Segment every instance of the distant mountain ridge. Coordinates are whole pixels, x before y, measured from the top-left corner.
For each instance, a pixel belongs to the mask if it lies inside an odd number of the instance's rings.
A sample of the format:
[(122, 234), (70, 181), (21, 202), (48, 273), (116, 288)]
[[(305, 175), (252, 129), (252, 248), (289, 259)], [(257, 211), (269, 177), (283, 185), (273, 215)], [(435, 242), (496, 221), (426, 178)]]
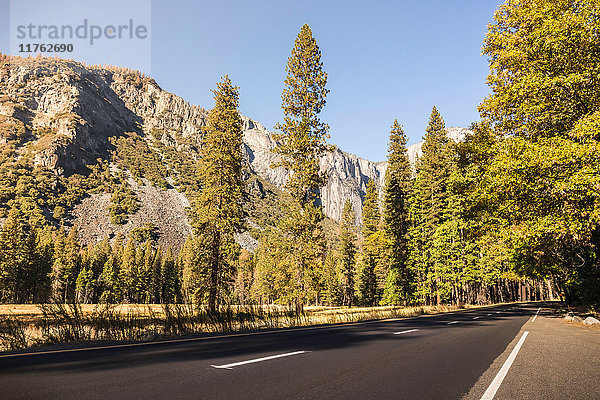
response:
[[(154, 80), (139, 73), (122, 68), (87, 67), (77, 62), (57, 59), (37, 58), (25, 59), (13, 58), (0, 68), (0, 122), (21, 127), (30, 135), (19, 153), (30, 152), (36, 164), (50, 169), (57, 174), (84, 171), (98, 159), (108, 160), (115, 147), (113, 139), (129, 132), (148, 138), (149, 148), (166, 161), (162, 167), (167, 180), (174, 183), (176, 177), (187, 171), (179, 171), (169, 163), (166, 151), (183, 154), (193, 160), (198, 158), (208, 114), (205, 108), (192, 105), (174, 94), (164, 91)], [(91, 195), (73, 210), (74, 222), (86, 232), (81, 234), (83, 242), (93, 242), (108, 234), (127, 233), (144, 221), (153, 218), (159, 221), (158, 232), (167, 244), (179, 247), (191, 231), (185, 209), (191, 201), (176, 190), (155, 187), (149, 183), (130, 180), (130, 186), (142, 201), (142, 208), (123, 226), (113, 226), (107, 219), (107, 195)], [(370, 161), (337, 149), (320, 159), (321, 168), (329, 175), (327, 185), (320, 190), (324, 212), (330, 218), (339, 220), (344, 201), (350, 199), (360, 220), (362, 204), (368, 181), (372, 179), (382, 188), (387, 163)], [(247, 180), (255, 202), (266, 201), (284, 187), (287, 177), (286, 170), (269, 168), (278, 157), (271, 151), (276, 144), (271, 133), (261, 124), (244, 116), (244, 153), (248, 168)], [(420, 153), (421, 142), (408, 147), (410, 159), (413, 163)], [(466, 129), (451, 128), (448, 136), (461, 141)], [(256, 238), (240, 238), (249, 247), (254, 247)], [(3, 133), (0, 137), (0, 144), (10, 140), (10, 133)], [(156, 139), (161, 149), (152, 144), (152, 138)], [(260, 228), (260, 221), (249, 221)]]

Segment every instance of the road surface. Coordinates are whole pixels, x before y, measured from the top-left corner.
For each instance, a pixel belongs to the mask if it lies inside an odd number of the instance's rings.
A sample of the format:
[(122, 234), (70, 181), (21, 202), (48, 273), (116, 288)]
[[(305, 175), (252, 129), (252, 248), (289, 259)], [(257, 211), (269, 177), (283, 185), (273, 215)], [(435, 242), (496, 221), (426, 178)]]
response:
[[(536, 371), (544, 366), (544, 357), (552, 357), (552, 349), (546, 349), (541, 363), (537, 348), (545, 343), (543, 319), (555, 324), (564, 322), (556, 318), (550, 321), (553, 305), (532, 303), (527, 305), (503, 306), (430, 316), (322, 327), (312, 327), (253, 333), (194, 338), (190, 340), (138, 346), (51, 353), (12, 357), (0, 356), (0, 399), (356, 399), (442, 399), (479, 398), (493, 391), (491, 398), (556, 398), (536, 391), (519, 397), (519, 387), (536, 388)], [(577, 382), (579, 388), (565, 395), (563, 386), (552, 393), (563, 398), (600, 398), (599, 355), (600, 329), (582, 343), (595, 343), (589, 348), (598, 350), (594, 362), (586, 367), (591, 371)], [(501, 378), (501, 371), (513, 353), (513, 361)], [(532, 357), (533, 368), (522, 362)], [(568, 331), (577, 328), (560, 325)], [(499, 387), (489, 389), (493, 382)]]

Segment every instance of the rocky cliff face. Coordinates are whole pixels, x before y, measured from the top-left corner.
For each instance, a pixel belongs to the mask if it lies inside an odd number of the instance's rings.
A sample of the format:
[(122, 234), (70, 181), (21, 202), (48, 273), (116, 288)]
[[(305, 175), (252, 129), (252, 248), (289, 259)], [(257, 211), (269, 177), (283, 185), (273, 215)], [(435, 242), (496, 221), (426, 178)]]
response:
[[(366, 191), (366, 186), (369, 180), (373, 179), (378, 185), (382, 185), (387, 163), (375, 163), (337, 149), (321, 158), (320, 165), (322, 170), (327, 172), (328, 179), (326, 187), (321, 188), (321, 198), (325, 215), (336, 220), (340, 219), (343, 206), (346, 199), (350, 199), (357, 214), (357, 220), (360, 220), (363, 199)], [(276, 144), (271, 133), (261, 124), (245, 118), (244, 123), (244, 145), (247, 158), (253, 170), (262, 177), (280, 188), (284, 187), (288, 174), (283, 168), (269, 168), (279, 158), (272, 151)]]
[[(0, 69), (0, 116), (5, 121), (18, 121), (34, 138), (32, 146), (35, 162), (59, 173), (69, 173), (84, 170), (99, 158), (107, 159), (113, 147), (110, 138), (128, 132), (151, 135), (181, 152), (190, 152), (197, 156), (206, 123), (207, 111), (161, 89), (155, 81), (136, 72), (120, 68), (87, 67), (77, 62), (53, 59), (15, 59), (9, 67)], [(382, 188), (387, 162), (376, 163), (336, 149), (319, 160), (322, 170), (327, 171), (328, 179), (327, 185), (321, 189), (322, 202), (326, 216), (339, 220), (345, 199), (350, 199), (360, 222), (362, 203), (368, 182), (371, 178)], [(244, 152), (250, 171), (279, 188), (283, 188), (287, 179), (287, 172), (281, 168), (269, 168), (278, 158), (272, 151), (276, 144), (271, 133), (259, 123), (244, 116)], [(174, 213), (169, 220), (182, 225), (180, 229), (163, 229), (174, 232), (178, 244), (190, 229), (185, 216), (185, 207), (178, 203), (170, 208)], [(86, 209), (100, 203), (106, 208), (107, 199), (101, 196), (91, 197), (74, 214), (89, 215)], [(134, 216), (131, 221), (143, 220), (151, 217), (152, 210), (160, 210), (165, 204), (142, 208), (143, 215)], [(82, 221), (89, 226), (107, 224), (105, 211), (93, 214), (98, 221)], [(421, 142), (408, 147), (412, 164), (421, 153)], [(452, 127), (448, 135), (455, 140), (461, 140), (466, 130)], [(162, 196), (158, 193), (142, 198), (167, 200), (178, 197), (171, 192)], [(141, 195), (146, 192), (138, 188)]]
[[(321, 169), (327, 172), (328, 180), (326, 186), (321, 189), (321, 196), (325, 214), (332, 219), (340, 221), (342, 209), (346, 199), (350, 200), (356, 212), (357, 222), (361, 221), (362, 205), (366, 191), (366, 186), (370, 179), (375, 181), (380, 190), (383, 188), (387, 162), (373, 162), (343, 151), (336, 147), (334, 151), (322, 157), (320, 161)], [(287, 172), (281, 168), (273, 169), (269, 166), (278, 160), (277, 156), (271, 151), (276, 144), (271, 133), (261, 124), (245, 118), (244, 123), (244, 135), (245, 151), (250, 164), (255, 172), (278, 187), (283, 188), (287, 179)], [(422, 149), (423, 140), (407, 147), (410, 162), (414, 166), (418, 158), (422, 156)], [(448, 137), (457, 142), (463, 140), (468, 130), (464, 128), (448, 128)]]
[[(79, 170), (87, 165), (94, 163), (97, 158), (106, 156), (111, 147), (108, 138), (127, 132), (151, 132), (156, 128), (176, 131), (183, 135), (201, 138), (201, 127), (205, 124), (206, 112), (203, 108), (191, 105), (180, 98), (161, 89), (156, 82), (135, 72), (120, 68), (110, 69), (87, 67), (72, 61), (38, 58), (14, 60), (8, 70), (2, 70), (0, 77), (0, 89), (12, 101), (5, 101), (3, 111), (17, 117), (31, 130), (48, 133), (46, 140), (39, 141), (36, 163), (56, 170), (61, 169), (68, 173)], [(20, 118), (5, 105), (16, 102), (27, 111)]]

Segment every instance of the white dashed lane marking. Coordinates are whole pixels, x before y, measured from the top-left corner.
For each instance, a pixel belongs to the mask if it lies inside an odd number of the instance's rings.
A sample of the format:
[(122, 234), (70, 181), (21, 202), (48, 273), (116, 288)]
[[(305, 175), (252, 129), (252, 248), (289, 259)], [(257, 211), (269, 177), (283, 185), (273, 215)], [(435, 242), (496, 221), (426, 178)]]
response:
[(223, 365), (210, 365), (213, 367), (219, 369), (231, 369), (238, 366), (265, 361), (279, 358), (292, 356), (307, 353), (306, 351), (298, 351), (294, 352), (275, 355), (254, 359), (237, 362)]
[(418, 331), (418, 329), (409, 329), (411, 330), (407, 330), (399, 332), (394, 333), (394, 335), (397, 335), (409, 333)]

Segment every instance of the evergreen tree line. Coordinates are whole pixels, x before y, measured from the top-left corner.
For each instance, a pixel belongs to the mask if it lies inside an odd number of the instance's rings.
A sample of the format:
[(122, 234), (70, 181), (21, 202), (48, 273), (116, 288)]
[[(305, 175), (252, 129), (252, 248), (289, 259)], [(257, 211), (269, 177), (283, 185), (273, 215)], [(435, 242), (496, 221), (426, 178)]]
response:
[(129, 238), (119, 234), (111, 243), (108, 238), (95, 245), (81, 246), (75, 227), (67, 233), (66, 229), (32, 225), (19, 207), (12, 207), (0, 235), (0, 301), (7, 303), (44, 303), (50, 301), (92, 303), (169, 303), (181, 301), (181, 278), (179, 263), (170, 248), (166, 251), (147, 235), (139, 234), (145, 230), (136, 230)]
[[(465, 143), (455, 143), (448, 138), (444, 121), (434, 106), (424, 140), (423, 153), (414, 169), (410, 164), (406, 147), (407, 139), (398, 121), (394, 121), (391, 129), (387, 169), (383, 187), (379, 189), (373, 179), (368, 182), (362, 210), (362, 224), (357, 224), (355, 211), (348, 199), (344, 204), (337, 240), (329, 242), (307, 256), (311, 261), (310, 277), (303, 289), (303, 301), (309, 304), (374, 306), (384, 305), (485, 303), (549, 299), (556, 295), (558, 289), (554, 280), (519, 275), (511, 267), (510, 263), (494, 254), (497, 249), (476, 234), (475, 227), (479, 221), (472, 211), (468, 179), (473, 166), (470, 153), (473, 141), (470, 136)], [(290, 254), (295, 251), (294, 244), (276, 227), (264, 232), (256, 258), (251, 294), (257, 302), (289, 304), (294, 295), (290, 286)]]

